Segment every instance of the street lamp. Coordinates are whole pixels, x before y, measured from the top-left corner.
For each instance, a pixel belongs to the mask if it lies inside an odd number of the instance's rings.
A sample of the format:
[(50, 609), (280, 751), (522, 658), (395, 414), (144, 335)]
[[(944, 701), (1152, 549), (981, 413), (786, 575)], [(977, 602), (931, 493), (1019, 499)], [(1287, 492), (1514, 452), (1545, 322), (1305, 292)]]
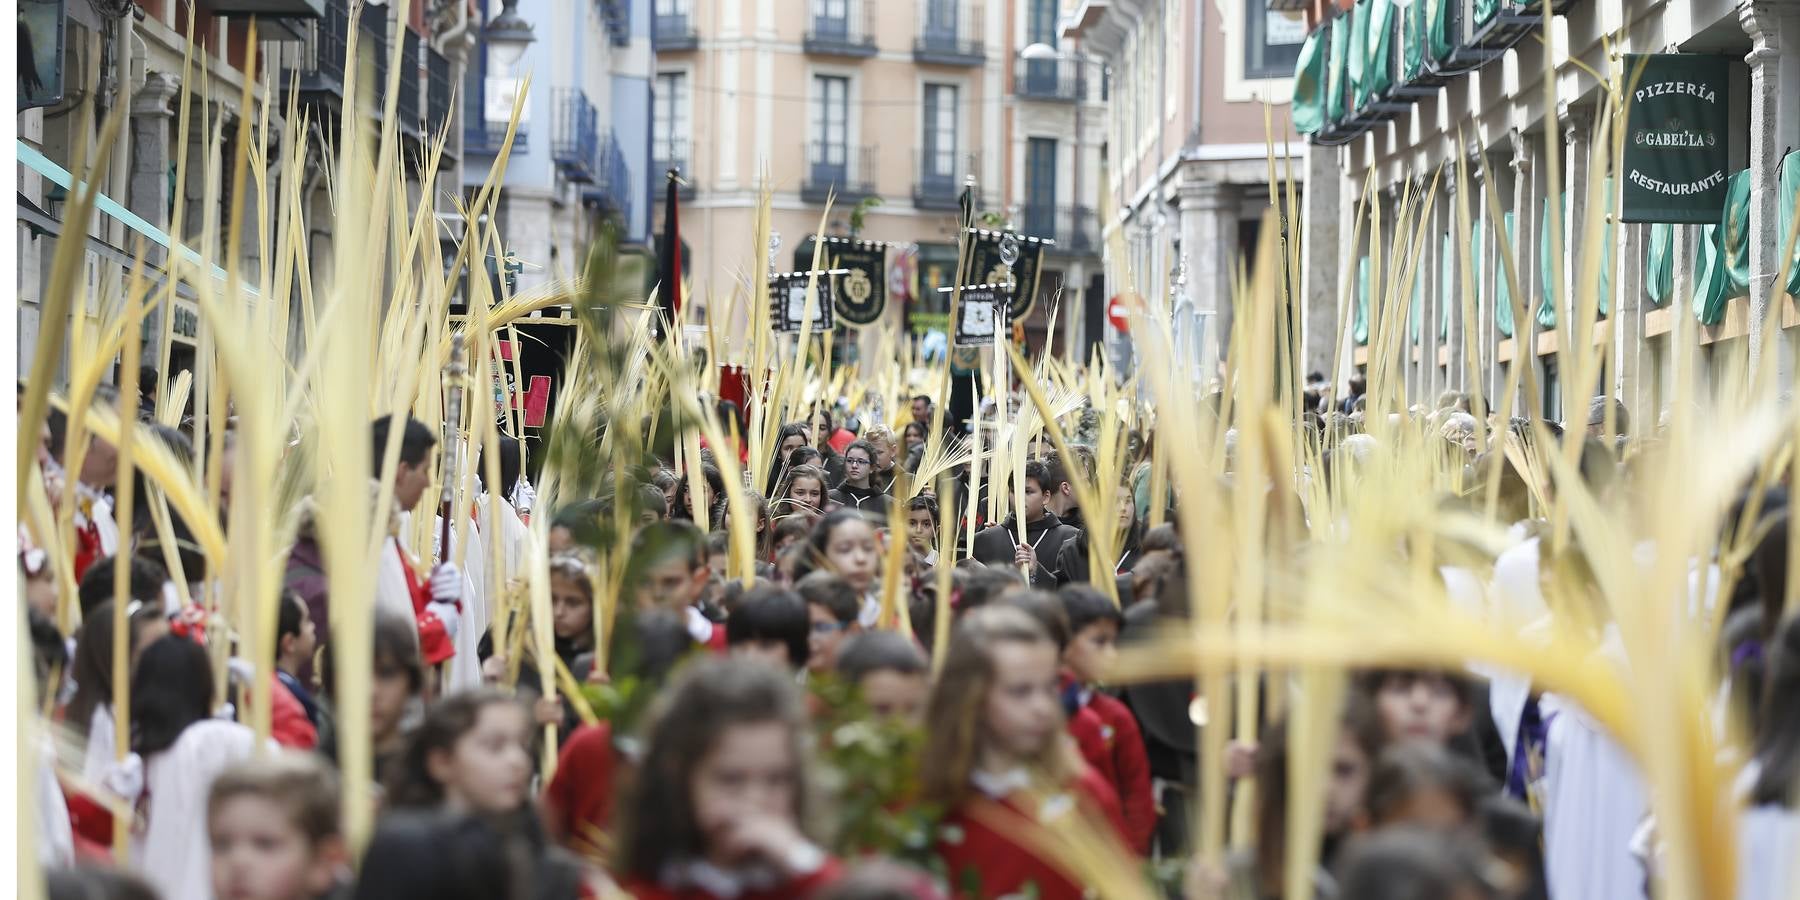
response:
[(493, 63), (509, 75), (523, 55), (526, 49), (535, 39), (532, 26), (516, 11), (517, 0), (504, 0), (501, 13), (488, 22), (482, 29), (482, 36), (489, 49)]
[(1050, 61), (1059, 60), (1062, 56), (1057, 50), (1042, 42), (1034, 42), (1023, 49), (1020, 55), (1024, 60), (1043, 61)]

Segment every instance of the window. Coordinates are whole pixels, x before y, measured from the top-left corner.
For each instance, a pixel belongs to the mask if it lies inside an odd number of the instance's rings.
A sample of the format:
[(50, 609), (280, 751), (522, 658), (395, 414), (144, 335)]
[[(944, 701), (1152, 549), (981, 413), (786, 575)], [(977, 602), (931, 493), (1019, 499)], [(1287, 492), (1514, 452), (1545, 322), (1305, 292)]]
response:
[(1246, 19), (1245, 35), (1244, 78), (1288, 78), (1292, 76), (1307, 30), (1303, 12), (1270, 10), (1267, 0), (1243, 0)]
[(957, 139), (957, 86), (927, 83), (924, 87), (923, 110), (923, 181), (935, 184), (954, 180), (956, 175)]
[(1028, 140), (1025, 168), (1026, 194), (1023, 228), (1027, 234), (1054, 237), (1058, 143), (1055, 139), (1034, 137)]
[(655, 151), (653, 156), (660, 162), (686, 162), (690, 138), (689, 127), (690, 100), (688, 96), (687, 74), (683, 72), (665, 72), (657, 75), (656, 90), (654, 98), (652, 131)]
[(958, 33), (957, 6), (960, 0), (927, 0), (925, 32), (929, 37), (954, 41)]
[(654, 0), (653, 14), (658, 17), (686, 17), (689, 12), (689, 7), (691, 0)]
[(819, 148), (814, 159), (814, 163), (840, 167), (845, 165), (848, 153), (848, 77), (818, 75), (814, 77), (813, 106), (811, 113), (811, 138)]
[(1044, 43), (1055, 47), (1057, 41), (1056, 32), (1057, 0), (1031, 0), (1029, 13), (1027, 43)]

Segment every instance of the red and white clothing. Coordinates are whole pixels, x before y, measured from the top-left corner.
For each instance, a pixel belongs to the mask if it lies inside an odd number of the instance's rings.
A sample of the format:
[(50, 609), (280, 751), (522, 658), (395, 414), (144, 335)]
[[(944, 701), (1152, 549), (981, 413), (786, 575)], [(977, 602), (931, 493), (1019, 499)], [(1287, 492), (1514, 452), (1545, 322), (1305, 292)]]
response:
[(771, 869), (725, 869), (702, 860), (689, 860), (669, 864), (654, 882), (628, 881), (623, 886), (636, 900), (803, 900), (839, 879), (843, 873), (842, 864), (815, 848), (808, 848), (813, 858), (800, 867), (809, 873), (797, 878), (784, 877)]
[(1024, 894), (1032, 885), (1039, 900), (1081, 900), (1085, 890), (1069, 874), (1016, 837), (1020, 831), (1076, 812), (1111, 823), (1122, 841), (1126, 835), (1115, 792), (1100, 774), (1086, 767), (1059, 792), (1039, 799), (1032, 796), (1030, 775), (1022, 768), (1003, 775), (972, 772), (973, 795), (943, 820), (938, 831), (938, 852), (945, 864), (949, 884), (957, 895), (990, 899)]
[(77, 497), (74, 520), (75, 542), (74, 576), (78, 582), (92, 564), (100, 559), (115, 555), (118, 547), (119, 536), (110, 501), (104, 493), (79, 482), (75, 482)]

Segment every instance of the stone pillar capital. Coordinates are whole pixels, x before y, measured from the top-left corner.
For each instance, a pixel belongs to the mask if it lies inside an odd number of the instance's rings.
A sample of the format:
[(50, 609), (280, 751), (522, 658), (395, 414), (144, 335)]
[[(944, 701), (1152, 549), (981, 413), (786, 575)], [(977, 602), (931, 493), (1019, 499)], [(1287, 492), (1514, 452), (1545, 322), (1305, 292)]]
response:
[(1179, 208), (1184, 210), (1191, 209), (1206, 211), (1215, 211), (1227, 209), (1235, 209), (1239, 201), (1239, 185), (1209, 180), (1184, 180), (1179, 186), (1177, 194)]
[(1778, 58), (1782, 49), (1781, 32), (1781, 18), (1792, 14), (1784, 3), (1773, 0), (1742, 0), (1737, 7), (1740, 28), (1752, 39), (1752, 49), (1745, 57), (1746, 62), (1753, 67)]
[(145, 82), (135, 93), (132, 100), (131, 111), (133, 115), (173, 116), (172, 101), (180, 94), (180, 81), (178, 76), (172, 73), (151, 70), (147, 75)]

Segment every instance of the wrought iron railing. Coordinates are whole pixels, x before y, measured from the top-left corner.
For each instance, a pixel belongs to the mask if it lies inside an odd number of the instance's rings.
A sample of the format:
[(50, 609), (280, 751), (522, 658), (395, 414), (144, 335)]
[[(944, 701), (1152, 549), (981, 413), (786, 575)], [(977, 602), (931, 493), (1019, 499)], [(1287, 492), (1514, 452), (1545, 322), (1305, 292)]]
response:
[(828, 194), (834, 194), (836, 202), (852, 202), (875, 194), (876, 147), (870, 146), (859, 147), (827, 142), (811, 142), (805, 146), (806, 167), (801, 188), (802, 200), (808, 203), (822, 203)]
[(1097, 251), (1099, 224), (1096, 213), (1092, 208), (1077, 206), (1058, 206), (1046, 204), (1023, 204), (1015, 224), (1020, 233), (1032, 236), (1048, 238), (1056, 241), (1051, 251), (1066, 254), (1083, 254)]
[[(959, 208), (961, 197), (969, 174), (979, 169), (979, 158), (970, 154), (947, 154), (919, 149), (914, 152), (914, 171), (917, 175), (913, 187), (913, 205), (919, 209), (942, 210), (955, 210)], [(976, 207), (980, 207), (980, 194), (978, 189), (974, 198)]]
[(874, 7), (872, 0), (811, 0), (808, 24), (804, 39), (804, 51), (814, 54), (861, 57), (874, 56), (877, 48), (873, 29)]
[(601, 176), (601, 153), (597, 109), (579, 88), (556, 88), (552, 93), (554, 119), (551, 137), (552, 157), (567, 179), (577, 183), (592, 183)]
[[(426, 101), (425, 132), (426, 139), (433, 140), (444, 130), (452, 112), (452, 97), (454, 90), (453, 68), (448, 57), (427, 45), (426, 52), (427, 92)], [(454, 139), (446, 141), (444, 153), (449, 156), (456, 156)]]
[(916, 62), (925, 64), (971, 66), (979, 65), (986, 59), (982, 25), (984, 21), (981, 5), (971, 0), (924, 0), (919, 4), (920, 20), (913, 51)]
[(1015, 60), (1014, 77), (1014, 92), (1019, 97), (1032, 100), (1072, 102), (1086, 97), (1087, 81), (1082, 62), (1072, 58), (1033, 60), (1020, 58)]

